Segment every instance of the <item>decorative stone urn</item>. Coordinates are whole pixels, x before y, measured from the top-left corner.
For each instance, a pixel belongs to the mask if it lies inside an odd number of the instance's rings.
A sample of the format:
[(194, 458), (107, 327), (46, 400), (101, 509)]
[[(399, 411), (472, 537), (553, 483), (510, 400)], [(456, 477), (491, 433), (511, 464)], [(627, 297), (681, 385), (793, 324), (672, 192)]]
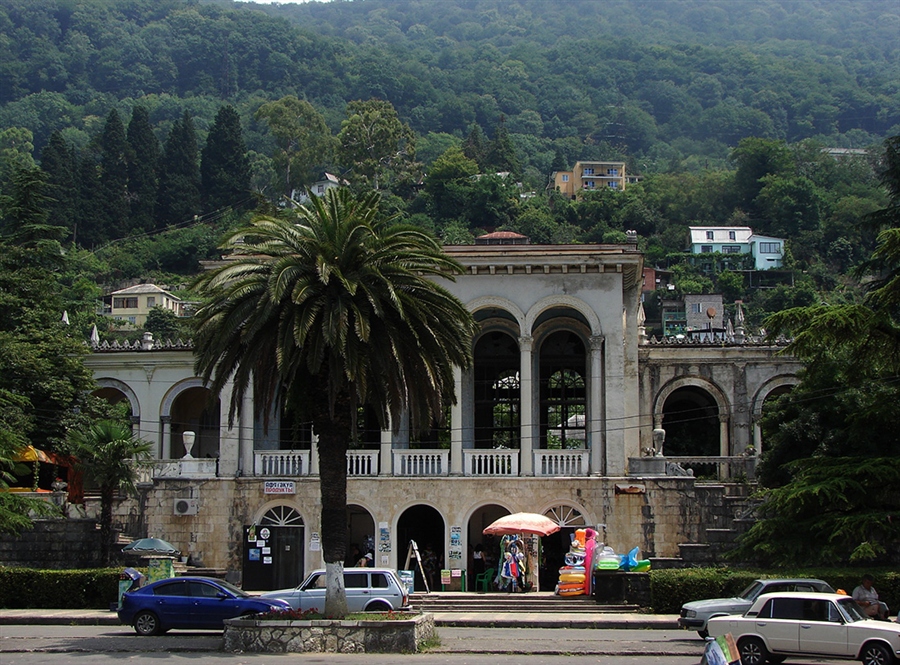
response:
[(358, 653), (416, 653), (422, 644), (435, 636), (434, 615), (426, 613), (409, 613), (409, 618), (386, 620), (373, 619), (369, 620), (271, 620), (248, 618), (224, 620), (223, 651), (232, 652), (280, 653), (311, 652)]

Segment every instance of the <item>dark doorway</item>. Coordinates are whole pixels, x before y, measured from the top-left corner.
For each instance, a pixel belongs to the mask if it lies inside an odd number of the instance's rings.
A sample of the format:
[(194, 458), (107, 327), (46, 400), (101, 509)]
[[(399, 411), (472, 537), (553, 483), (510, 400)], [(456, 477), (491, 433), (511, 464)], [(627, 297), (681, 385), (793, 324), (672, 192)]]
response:
[[(426, 559), (429, 548), (434, 555), (433, 563), (424, 566), (428, 574), (433, 567), (436, 572), (430, 575), (429, 590), (440, 590), (440, 570), (446, 566), (445, 537), (446, 532), (444, 519), (436, 509), (425, 505), (417, 505), (409, 508), (399, 517), (397, 530), (398, 556), (398, 564), (402, 567), (406, 560), (410, 542), (414, 540), (421, 555)], [(409, 567), (415, 569), (415, 591), (425, 591), (425, 585), (417, 564), (412, 560)]]
[(274, 590), (298, 586), (305, 576), (304, 561), (305, 529), (301, 516), (290, 506), (276, 506), (267, 512), (258, 525), (248, 525), (244, 526), (242, 580), (242, 587), (246, 590)]
[(712, 396), (701, 388), (690, 386), (677, 389), (668, 396), (663, 407), (663, 419), (662, 426), (666, 433), (664, 452), (666, 456), (720, 456), (719, 423), (718, 406)]

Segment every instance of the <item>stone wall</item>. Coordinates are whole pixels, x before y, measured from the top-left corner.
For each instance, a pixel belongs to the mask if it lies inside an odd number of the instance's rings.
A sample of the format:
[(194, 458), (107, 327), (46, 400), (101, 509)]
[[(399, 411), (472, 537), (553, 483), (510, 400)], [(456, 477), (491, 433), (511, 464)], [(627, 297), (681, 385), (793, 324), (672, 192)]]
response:
[(408, 619), (392, 620), (323, 620), (301, 621), (274, 621), (247, 619), (226, 619), (222, 650), (230, 652), (276, 653), (321, 652), (348, 653), (415, 653), (420, 645), (434, 637), (435, 631), (433, 614), (421, 614)]
[(97, 523), (90, 519), (43, 519), (34, 521), (34, 528), (24, 532), (18, 537), (7, 534), (0, 535), (0, 564), (8, 566), (50, 569), (65, 569), (94, 568), (102, 566), (98, 541), (99, 532)]

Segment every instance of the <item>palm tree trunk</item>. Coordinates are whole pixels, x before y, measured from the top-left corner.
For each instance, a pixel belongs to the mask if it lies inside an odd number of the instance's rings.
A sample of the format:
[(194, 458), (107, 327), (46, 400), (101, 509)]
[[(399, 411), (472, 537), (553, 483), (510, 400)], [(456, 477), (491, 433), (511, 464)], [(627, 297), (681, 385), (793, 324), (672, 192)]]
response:
[(317, 406), (317, 417), (313, 420), (315, 431), (318, 437), (321, 507), (321, 534), (326, 570), (326, 588), (325, 615), (330, 618), (344, 617), (348, 611), (343, 576), (343, 564), (346, 554), (347, 520), (347, 453), (351, 430), (349, 400), (344, 396), (336, 402), (333, 412), (328, 408), (327, 397), (323, 392), (323, 398)]

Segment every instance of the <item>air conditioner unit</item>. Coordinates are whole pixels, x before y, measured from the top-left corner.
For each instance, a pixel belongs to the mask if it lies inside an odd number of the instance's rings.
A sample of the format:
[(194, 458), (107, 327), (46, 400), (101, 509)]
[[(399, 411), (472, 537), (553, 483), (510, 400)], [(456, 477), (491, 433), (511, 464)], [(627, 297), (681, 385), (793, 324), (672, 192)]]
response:
[(199, 505), (199, 499), (175, 498), (173, 505), (173, 513), (178, 516), (189, 515), (195, 515), (198, 513)]

